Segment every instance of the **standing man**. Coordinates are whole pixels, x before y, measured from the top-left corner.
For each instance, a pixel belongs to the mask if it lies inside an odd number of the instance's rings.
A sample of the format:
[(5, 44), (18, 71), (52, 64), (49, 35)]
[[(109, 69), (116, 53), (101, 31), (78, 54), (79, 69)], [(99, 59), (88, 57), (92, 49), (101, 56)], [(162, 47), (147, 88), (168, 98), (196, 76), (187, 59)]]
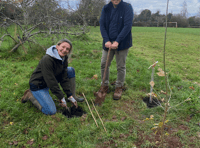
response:
[[(106, 92), (108, 91), (109, 77), (109, 67), (113, 59), (114, 55), (116, 56), (117, 72), (117, 78), (115, 87), (115, 91), (113, 97), (114, 100), (118, 100), (121, 99), (122, 91), (122, 87), (124, 84), (126, 72), (126, 59), (128, 52), (129, 49), (132, 45), (132, 35), (131, 31), (132, 27), (132, 23), (134, 15), (132, 6), (128, 3), (122, 1), (124, 0), (111, 0), (111, 2), (104, 6), (101, 13), (100, 24), (100, 28), (101, 34), (103, 38), (103, 49), (101, 63), (101, 78), (103, 82), (103, 77), (107, 59), (108, 49), (111, 48), (108, 64), (108, 67), (105, 79), (104, 88), (103, 86), (103, 91)], [(100, 89), (97, 93), (98, 96), (98, 94), (101, 90)]]

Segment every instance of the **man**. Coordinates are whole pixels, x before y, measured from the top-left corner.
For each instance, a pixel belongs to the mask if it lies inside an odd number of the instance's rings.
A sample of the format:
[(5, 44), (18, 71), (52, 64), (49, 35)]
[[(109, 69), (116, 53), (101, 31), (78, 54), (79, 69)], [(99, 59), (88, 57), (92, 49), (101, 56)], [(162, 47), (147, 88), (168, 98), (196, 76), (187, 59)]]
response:
[(47, 49), (46, 53), (40, 61), (38, 65), (31, 76), (29, 83), (30, 87), (30, 89), (26, 90), (23, 97), (22, 98), (22, 103), (24, 103), (29, 100), (41, 111), (45, 114), (48, 115), (52, 115), (56, 113), (56, 107), (54, 102), (52, 98), (49, 93), (49, 89), (51, 90), (52, 94), (54, 94), (58, 99), (59, 100), (62, 107), (67, 107), (66, 101), (63, 93), (60, 87), (60, 85), (67, 96), (68, 100), (71, 101), (77, 108), (77, 101), (80, 102), (84, 101), (84, 98), (77, 98), (75, 94), (75, 72), (74, 68), (70, 67), (68, 67), (68, 56), (70, 53), (72, 49), (72, 43), (67, 39), (62, 39), (56, 44), (58, 45), (54, 45)]
[[(133, 17), (134, 17), (132, 6), (128, 3), (122, 1), (124, 0), (111, 0), (111, 2), (104, 6), (101, 13), (100, 22), (100, 28), (101, 34), (103, 38), (103, 49), (101, 63), (101, 78), (103, 82), (103, 77), (107, 58), (108, 50), (110, 47), (111, 49), (108, 63), (108, 67), (103, 88), (104, 92), (108, 92), (109, 76), (109, 67), (113, 59), (114, 55), (116, 56), (117, 70), (117, 78), (115, 87), (115, 91), (113, 97), (114, 100), (118, 100), (121, 99), (122, 91), (122, 86), (124, 85), (126, 70), (126, 58), (128, 53), (128, 49), (132, 46), (132, 35), (131, 33)], [(100, 89), (97, 93), (98, 96), (98, 94), (101, 90)]]

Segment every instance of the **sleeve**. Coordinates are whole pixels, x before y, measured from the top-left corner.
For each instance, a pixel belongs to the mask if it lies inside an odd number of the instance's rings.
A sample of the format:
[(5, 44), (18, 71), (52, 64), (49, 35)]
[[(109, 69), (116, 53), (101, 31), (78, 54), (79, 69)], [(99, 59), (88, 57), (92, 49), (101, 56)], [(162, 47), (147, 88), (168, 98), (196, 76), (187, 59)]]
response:
[(105, 20), (105, 16), (106, 16), (104, 8), (104, 6), (101, 13), (100, 22), (100, 28), (101, 34), (105, 42), (105, 43), (109, 41), (110, 41), (108, 36), (108, 32), (107, 34), (105, 23), (106, 25)]
[(68, 64), (67, 59), (65, 65), (63, 72), (62, 73), (62, 79), (60, 83), (60, 84), (63, 89), (63, 90), (67, 96), (68, 97), (72, 96), (72, 93), (70, 88), (71, 88), (68, 76), (67, 71)]
[(125, 7), (124, 11), (125, 9), (124, 22), (124, 26), (120, 33), (119, 34), (116, 40), (119, 44), (127, 35), (131, 30), (132, 28), (132, 26), (134, 15), (132, 6), (129, 4)]
[(47, 85), (48, 88), (49, 86), (49, 88), (54, 95), (58, 97), (57, 98), (61, 100), (64, 96), (64, 95), (59, 86), (55, 76), (54, 74), (55, 68), (55, 64), (53, 58), (47, 57), (45, 57), (41, 62), (41, 71), (44, 79)]

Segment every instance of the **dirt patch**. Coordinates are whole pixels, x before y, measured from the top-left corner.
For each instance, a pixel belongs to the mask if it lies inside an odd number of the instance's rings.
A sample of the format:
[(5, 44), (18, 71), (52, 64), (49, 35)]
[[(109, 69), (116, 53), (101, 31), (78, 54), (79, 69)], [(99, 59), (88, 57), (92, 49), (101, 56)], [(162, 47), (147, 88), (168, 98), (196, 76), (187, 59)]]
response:
[(73, 106), (68, 110), (64, 108), (63, 107), (62, 114), (64, 115), (68, 118), (76, 117), (80, 117), (84, 114), (86, 114), (85, 110), (84, 112), (83, 110), (79, 105), (77, 109), (75, 106)]
[(152, 102), (148, 101), (151, 99), (148, 97), (144, 97), (143, 100), (143, 102), (145, 102), (148, 108), (151, 108), (159, 106), (161, 103), (160, 101), (154, 98), (152, 98)]
[[(138, 139), (136, 143), (135, 144), (136, 146), (140, 148), (142, 145), (143, 144), (147, 141), (148, 141), (153, 144), (152, 145), (151, 147), (153, 148), (162, 147), (161, 138), (161, 133), (160, 131), (155, 134), (155, 133), (148, 134), (148, 135), (143, 131), (139, 131), (138, 134)], [(178, 136), (174, 136), (173, 134), (169, 134), (167, 137), (165, 134), (164, 139), (164, 144), (163, 142), (164, 147), (171, 148), (179, 147), (183, 147), (184, 146), (180, 141), (180, 140)], [(166, 129), (166, 127), (164, 128)], [(168, 127), (167, 129), (169, 129)], [(164, 131), (166, 132), (166, 130)]]

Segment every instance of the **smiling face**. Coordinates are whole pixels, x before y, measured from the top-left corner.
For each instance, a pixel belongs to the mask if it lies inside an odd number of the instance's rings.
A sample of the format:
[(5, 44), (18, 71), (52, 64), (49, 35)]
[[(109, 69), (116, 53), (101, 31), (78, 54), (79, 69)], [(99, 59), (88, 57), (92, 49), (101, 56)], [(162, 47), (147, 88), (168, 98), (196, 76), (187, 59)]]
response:
[(63, 57), (67, 55), (67, 53), (68, 55), (71, 49), (71, 47), (69, 43), (65, 42), (61, 43), (60, 45), (56, 45), (56, 49), (58, 50), (58, 55), (59, 53), (60, 57)]
[(112, 3), (115, 8), (121, 1), (122, 0), (111, 0)]

